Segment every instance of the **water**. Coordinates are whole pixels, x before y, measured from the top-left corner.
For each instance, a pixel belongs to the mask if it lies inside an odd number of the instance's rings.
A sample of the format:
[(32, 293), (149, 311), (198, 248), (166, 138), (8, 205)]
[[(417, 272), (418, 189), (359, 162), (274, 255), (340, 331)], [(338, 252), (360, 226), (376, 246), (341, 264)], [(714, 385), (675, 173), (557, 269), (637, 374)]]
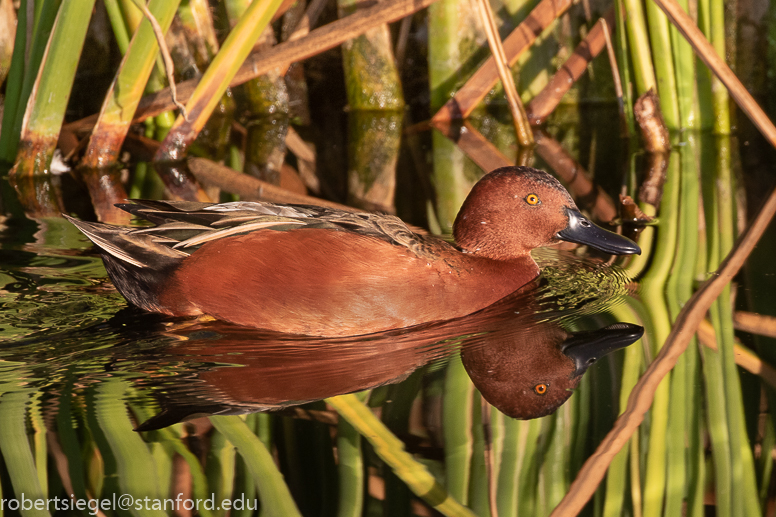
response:
[[(327, 490), (321, 479), (334, 475), (332, 455), (337, 449), (327, 429), (343, 419), (318, 400), (372, 388), (369, 405), (380, 408), (387, 426), (432, 458), (445, 454), (445, 423), (438, 420), (447, 396), (467, 406), (474, 399), (474, 385), (507, 412), (529, 411), (520, 396), (543, 401), (528, 417), (550, 412), (575, 391), (577, 377), (567, 391), (559, 382), (572, 378), (573, 361), (559, 351), (575, 331), (601, 328), (615, 321), (610, 308), (623, 305), (633, 293), (623, 270), (567, 252), (541, 250), (535, 254), (545, 273), (531, 288), (477, 314), (455, 320), (356, 338), (312, 339), (242, 328), (223, 323), (147, 314), (129, 306), (112, 287), (94, 247), (70, 224), (58, 219), (36, 221), (14, 218), (6, 220), (0, 236), (0, 441), (8, 492), (51, 497), (66, 491), (86, 500), (127, 494), (163, 497), (181, 475), (200, 493), (239, 498), (238, 491), (218, 493), (223, 484), (252, 484), (250, 468), (228, 470), (227, 465), (250, 463), (222, 444), (224, 439), (203, 415), (249, 415), (230, 417), (274, 446), (292, 493), (301, 508), (317, 506)], [(586, 380), (562, 412), (577, 412), (580, 398), (597, 397)], [(304, 458), (310, 439), (317, 443), (314, 454), (330, 460)], [(621, 359), (604, 358), (594, 370), (606, 371)], [(550, 386), (547, 395), (540, 399), (532, 390), (539, 384)], [(199, 464), (191, 454), (222, 456)], [(154, 475), (142, 482), (132, 477), (150, 469)], [(555, 370), (563, 372), (557, 380), (549, 380)], [(188, 449), (183, 462), (175, 457)], [(535, 372), (551, 363), (541, 376)], [(176, 423), (194, 417), (191, 424)], [(136, 428), (160, 431), (134, 432)], [(389, 489), (383, 497), (395, 497)]]

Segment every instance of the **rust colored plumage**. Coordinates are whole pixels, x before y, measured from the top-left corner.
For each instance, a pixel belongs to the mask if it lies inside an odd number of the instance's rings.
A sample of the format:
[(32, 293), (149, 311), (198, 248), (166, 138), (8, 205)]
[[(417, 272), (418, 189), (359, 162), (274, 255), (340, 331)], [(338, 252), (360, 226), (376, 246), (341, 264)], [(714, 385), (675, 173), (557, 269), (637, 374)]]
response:
[(453, 227), (457, 245), (414, 232), (394, 216), (347, 212), (323, 207), (247, 202), (216, 204), (185, 202), (140, 201), (120, 207), (157, 225), (133, 229), (72, 220), (103, 252), (106, 268), (117, 288), (130, 302), (146, 310), (178, 316), (206, 315), (247, 326), (305, 335), (345, 336), (371, 333), (467, 315), (488, 306), (511, 293), (538, 275), (539, 270), (529, 250), (563, 239), (593, 245), (612, 253), (636, 253), (639, 248), (629, 240), (598, 228), (582, 216), (563, 187), (547, 173), (525, 167), (505, 167), (487, 175), (472, 189)]

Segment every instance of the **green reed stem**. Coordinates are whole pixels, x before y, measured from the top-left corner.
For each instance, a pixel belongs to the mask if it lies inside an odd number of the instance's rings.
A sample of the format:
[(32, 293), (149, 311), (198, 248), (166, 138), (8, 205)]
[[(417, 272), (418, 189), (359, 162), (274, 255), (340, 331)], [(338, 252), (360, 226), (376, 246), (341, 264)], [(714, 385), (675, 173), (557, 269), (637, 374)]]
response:
[[(9, 163), (14, 161), (16, 157), (24, 120), (25, 111), (42, 62), (60, 5), (60, 0), (45, 0), (40, 2), (35, 2), (35, 12), (31, 41), (26, 41), (26, 26), (31, 22), (27, 18), (27, 2), (22, 3), (19, 12), (17, 40), (20, 44), (14, 50), (14, 56), (8, 78), (9, 84), (12, 78), (10, 73), (21, 74), (21, 86), (18, 92), (11, 90), (12, 98), (6, 98), (4, 105), (3, 128), (0, 138), (0, 159)], [(19, 78), (17, 74), (13, 78), (13, 85), (18, 86)], [(15, 96), (15, 103), (11, 103)]]
[[(773, 472), (773, 454), (761, 454), (758, 463), (759, 481), (759, 490), (760, 504), (763, 508), (767, 507), (772, 472)], [(761, 451), (772, 451), (776, 445), (776, 434), (772, 418), (767, 418), (765, 424), (765, 429), (761, 444)]]
[[(711, 86), (713, 98), (714, 116), (714, 134), (729, 135), (731, 129), (729, 100), (729, 94), (726, 88), (715, 74), (711, 76)], [(725, 20), (725, 4), (724, 0), (709, 0), (709, 12), (710, 28), (711, 32), (706, 34), (719, 56), (725, 59), (726, 55)]]
[(649, 27), (650, 40), (657, 81), (657, 90), (660, 100), (660, 105), (664, 121), (669, 129), (679, 129), (679, 112), (673, 59), (668, 57), (673, 55), (671, 40), (671, 34), (669, 30), (669, 22), (666, 16), (654, 2), (646, 2), (646, 10)]
[(527, 432), (528, 423), (510, 418), (503, 418), (503, 445), (500, 456), (500, 464), (497, 489), (497, 512), (500, 517), (518, 517), (518, 489), (519, 477), (524, 467), (526, 456), (526, 451), (524, 442)]
[(635, 120), (633, 112), (633, 90), (631, 87), (631, 61), (628, 49), (628, 32), (626, 25), (624, 12), (625, 12), (624, 0), (615, 0), (614, 4), (615, 10), (616, 41), (615, 48), (617, 61), (619, 65), (620, 78), (623, 89), (622, 109), (624, 114), (629, 136), (633, 137), (636, 133), (635, 126)]
[[(628, 480), (629, 462), (629, 447), (624, 447), (614, 458), (607, 472), (606, 483), (606, 491), (602, 515), (606, 517), (618, 517), (624, 514), (624, 500)], [(633, 388), (638, 380), (643, 364), (642, 343), (636, 343), (625, 348), (622, 372), (619, 406), (621, 414), (627, 404), (628, 399)], [(618, 305), (609, 309), (616, 321), (634, 323), (643, 325), (642, 321), (635, 312), (627, 305)], [(634, 441), (639, 439), (638, 434), (630, 439)]]
[(482, 415), (481, 394), (475, 389), (473, 395), (472, 422), (472, 437), (473, 441), (468, 492), (467, 505), (476, 515), (491, 515), (488, 497), (488, 484), (485, 461), (485, 452), (484, 435), (482, 423)]
[(411, 490), (438, 511), (449, 516), (461, 516), (474, 517), (473, 513), (452, 497), (437, 481), (424, 465), (416, 460), (404, 450), (404, 444), (384, 426), (366, 405), (359, 401), (355, 395), (349, 394), (326, 399), (327, 403), (336, 409), (340, 416), (349, 422), (364, 437), (369, 441), (376, 453), (408, 486)]
[(570, 405), (566, 404), (559, 408), (555, 414), (548, 418), (553, 418), (552, 432), (548, 435), (549, 443), (543, 458), (542, 473), (544, 488), (544, 502), (548, 511), (556, 507), (568, 490), (569, 462), (569, 450), (571, 430)]
[(475, 389), (460, 359), (460, 355), (456, 354), (449, 360), (446, 372), (443, 405), (443, 428), (445, 448), (446, 482), (447, 489), (453, 497), (464, 504), (468, 503), (470, 477), (473, 448), (473, 438), (472, 434), (474, 409), (473, 400)]
[(104, 4), (107, 12), (118, 48), (122, 55), (126, 54), (126, 52), (129, 46), (130, 38), (118, 0), (104, 0)]
[(521, 469), (519, 473), (518, 498), (518, 508), (517, 512), (519, 516), (536, 514), (538, 506), (538, 490), (536, 481), (539, 476), (542, 452), (539, 446), (539, 441), (542, 433), (543, 419), (535, 419), (522, 423), (521, 428), (521, 440), (524, 452)]
[(57, 433), (59, 443), (63, 453), (67, 459), (67, 467), (73, 493), (77, 499), (86, 499), (86, 493), (84, 459), (84, 453), (73, 424), (74, 420), (72, 398), (72, 392), (73, 386), (72, 371), (68, 371), (66, 384), (60, 392), (57, 402), (56, 424), (55, 429)]
[(265, 515), (282, 517), (300, 515), (299, 511), (284, 480), (283, 476), (278, 470), (270, 453), (258, 437), (251, 431), (246, 423), (236, 416), (211, 416), (209, 419), (218, 432), (222, 434), (237, 450), (249, 471), (258, 490), (263, 510)]
[[(727, 420), (727, 401), (725, 393), (724, 370), (721, 352), (711, 350), (707, 347), (701, 347), (708, 432), (710, 437), (713, 462), (717, 516), (728, 517), (739, 514), (733, 512), (733, 483), (730, 432)], [(707, 232), (707, 264), (704, 271), (714, 271), (714, 265), (719, 263), (719, 214), (717, 208), (715, 185), (716, 179), (715, 174), (717, 158), (713, 142), (705, 140), (702, 148), (703, 198)], [(716, 314), (716, 309), (712, 309), (712, 315)]]
[(17, 26), (11, 63), (6, 82), (5, 88), (4, 109), (0, 131), (0, 161), (12, 162), (16, 154), (16, 147), (18, 143), (18, 134), (14, 130), (17, 113), (21, 111), (19, 107), (22, 91), (25, 68), (25, 50), (27, 43), (27, 0), (21, 0), (17, 16)]
[[(760, 513), (759, 502), (757, 495), (753, 458), (746, 431), (744, 407), (738, 371), (735, 363), (733, 323), (730, 286), (726, 286), (711, 309), (711, 319), (715, 326), (718, 346), (723, 364), (725, 391), (732, 463), (733, 499), (733, 515), (754, 515)], [(715, 204), (720, 212), (717, 221), (718, 249), (717, 260), (721, 261), (734, 246), (735, 233), (734, 182), (732, 174), (730, 139), (724, 136), (716, 138), (717, 158), (716, 195)], [(719, 267), (715, 262), (713, 269)]]
[[(86, 0), (77, 2), (63, 2), (58, 12), (45, 48), (45, 61), (41, 61), (41, 66), (37, 73), (26, 110), (18, 126), (22, 146), (17, 156), (16, 176), (32, 175), (47, 172), (54, 150), (64, 117), (86, 33), (94, 4), (94, 0)], [(37, 33), (32, 51), (36, 51), (39, 45)], [(44, 28), (41, 22), (41, 33)]]
[(169, 133), (156, 153), (155, 161), (168, 161), (181, 158), (189, 146), (200, 132), (219, 103), (229, 84), (279, 7), (282, 0), (267, 0), (263, 2), (254, 2), (249, 5), (223, 43), (219, 52), (203, 75), (186, 105), (187, 117), (179, 116)]
[[(0, 407), (0, 447), (14, 493), (20, 498), (23, 493), (28, 500), (45, 499), (45, 492), (40, 483), (35, 461), (28, 439), (26, 428), (26, 409), (31, 393), (27, 391), (11, 391), (3, 395)], [(49, 516), (48, 511), (32, 509), (24, 513), (25, 517), (30, 516)]]
[[(680, 177), (679, 156), (672, 152), (668, 163), (652, 264), (642, 283), (642, 297), (654, 329), (654, 341), (652, 351), (652, 358), (656, 356), (671, 331), (670, 318), (665, 296), (665, 285), (671, 269), (675, 254), (678, 229), (678, 212)], [(661, 382), (656, 392), (650, 413), (651, 418), (646, 470), (644, 484), (644, 516), (649, 517), (661, 515), (666, 487), (667, 435), (662, 431), (668, 428), (669, 401), (671, 377), (667, 375)]]
[[(344, 419), (340, 419), (337, 428), (337, 449), (339, 480), (339, 492), (338, 517), (357, 517), (363, 514), (365, 478), (364, 461), (362, 453), (361, 436), (355, 428)], [(355, 395), (362, 402), (367, 399), (370, 392), (366, 391)]]
[[(678, 209), (678, 235), (676, 247), (676, 257), (666, 285), (666, 297), (671, 320), (675, 320), (685, 302), (691, 297), (693, 290), (694, 274), (698, 245), (698, 223), (700, 188), (695, 146), (688, 142), (679, 148), (680, 168), (677, 172), (681, 175), (680, 184), (680, 192), (681, 198)], [(688, 378), (696, 378), (695, 372), (691, 370), (690, 357), (697, 354), (697, 347), (691, 345), (679, 359), (672, 373), (671, 394), (668, 434), (668, 461), (665, 511), (667, 515), (680, 515), (688, 489), (689, 483), (698, 481), (688, 476), (689, 465), (695, 461), (688, 453), (687, 438), (692, 430), (689, 425), (692, 418), (698, 419), (702, 407), (690, 404), (690, 395), (688, 391)], [(697, 365), (697, 361), (693, 361), (691, 365)], [(692, 452), (702, 454), (697, 450)]]
[(636, 91), (637, 95), (642, 95), (652, 88), (656, 88), (655, 70), (654, 70), (650, 53), (649, 37), (645, 17), (643, 4), (638, 0), (623, 0), (624, 10), (627, 14), (626, 26), (632, 61)]
[[(150, 75), (159, 54), (159, 48), (150, 21), (144, 18), (135, 32), (103, 104), (82, 163), (88, 167), (108, 167), (114, 165), (118, 159), (120, 149), (131, 123), (136, 108), (143, 94)], [(178, 0), (153, 0), (148, 4), (148, 8), (164, 32), (169, 28), (178, 6)]]
[[(697, 102), (695, 93), (696, 89), (696, 73), (695, 69), (696, 59), (694, 52), (690, 44), (672, 24), (670, 30), (671, 41), (675, 71), (678, 108), (678, 120), (680, 128), (687, 129), (699, 127)], [(676, 0), (686, 12), (689, 8), (689, 0)]]
[[(159, 488), (155, 473), (155, 465), (149, 449), (139, 434), (132, 431), (133, 426), (128, 415), (124, 398), (129, 385), (127, 381), (117, 378), (111, 378), (100, 384), (95, 390), (95, 407), (96, 419), (116, 462), (116, 471), (120, 493), (130, 494), (136, 497), (160, 497)], [(148, 511), (148, 515), (167, 515), (163, 512)], [(100, 448), (101, 455), (105, 452)]]
[[(214, 495), (217, 500), (222, 500), (228, 497), (233, 493), (235, 484), (235, 461), (236, 453), (234, 448), (221, 433), (215, 432), (211, 436), (206, 465), (207, 486)], [(216, 517), (223, 517), (226, 513), (226, 509), (220, 509), (213, 512)]]

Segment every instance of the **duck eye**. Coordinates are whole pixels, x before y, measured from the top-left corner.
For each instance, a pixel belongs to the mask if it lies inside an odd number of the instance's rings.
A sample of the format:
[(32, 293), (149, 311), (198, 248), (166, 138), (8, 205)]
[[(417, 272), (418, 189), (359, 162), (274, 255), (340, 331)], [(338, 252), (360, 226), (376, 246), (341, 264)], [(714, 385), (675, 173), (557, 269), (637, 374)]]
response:
[(540, 199), (537, 195), (532, 193), (525, 197), (526, 202), (530, 205), (537, 205), (541, 203)]
[(535, 393), (538, 395), (545, 395), (548, 389), (548, 384), (541, 383), (541, 384), (536, 385), (534, 388)]

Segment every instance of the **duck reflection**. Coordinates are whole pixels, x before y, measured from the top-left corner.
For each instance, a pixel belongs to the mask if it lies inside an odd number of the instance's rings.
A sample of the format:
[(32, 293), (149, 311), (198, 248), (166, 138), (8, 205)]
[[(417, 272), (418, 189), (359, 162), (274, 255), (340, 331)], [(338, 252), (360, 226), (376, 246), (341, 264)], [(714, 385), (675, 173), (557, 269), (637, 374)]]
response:
[(507, 415), (521, 419), (532, 419), (552, 413), (570, 397), (587, 368), (605, 354), (629, 345), (641, 338), (643, 327), (622, 322), (589, 332), (570, 332), (563, 329), (563, 320), (547, 300), (537, 296), (538, 284), (533, 284), (494, 305), (474, 314), (453, 320), (360, 337), (315, 339), (258, 331), (221, 322), (199, 322), (167, 330), (176, 341), (161, 351), (152, 363), (184, 365), (185, 374), (169, 375), (169, 370), (163, 370), (140, 381), (158, 395), (162, 411), (135, 429), (145, 431), (161, 428), (191, 417), (210, 414), (236, 414), (277, 409), (399, 382), (421, 367), (460, 352), (463, 364), (475, 385), (491, 404)]

